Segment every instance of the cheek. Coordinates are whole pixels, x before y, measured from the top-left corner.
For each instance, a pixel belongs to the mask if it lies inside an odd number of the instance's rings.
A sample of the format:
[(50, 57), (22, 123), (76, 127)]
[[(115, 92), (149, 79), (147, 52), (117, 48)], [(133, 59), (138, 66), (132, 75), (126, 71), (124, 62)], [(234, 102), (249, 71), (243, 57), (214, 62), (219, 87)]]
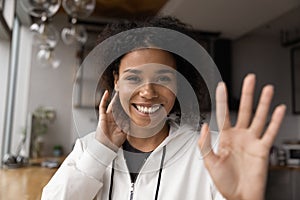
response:
[(173, 94), (171, 95), (176, 95), (177, 93), (178, 87), (176, 78), (174, 82), (173, 80), (171, 83), (164, 85), (162, 85), (170, 91), (168, 92)]
[(163, 93), (165, 97), (167, 100), (168, 104), (167, 108), (167, 112), (170, 112), (172, 109), (175, 103), (176, 99), (176, 91), (172, 90), (172, 91), (168, 89), (165, 89), (165, 91)]
[(124, 84), (120, 84), (119, 89), (119, 98), (122, 106), (124, 110), (128, 113), (129, 106), (129, 102), (132, 96), (134, 91), (135, 91), (135, 88)]
[(172, 109), (175, 103), (176, 97), (176, 95), (175, 94), (171, 92), (170, 97), (170, 103)]

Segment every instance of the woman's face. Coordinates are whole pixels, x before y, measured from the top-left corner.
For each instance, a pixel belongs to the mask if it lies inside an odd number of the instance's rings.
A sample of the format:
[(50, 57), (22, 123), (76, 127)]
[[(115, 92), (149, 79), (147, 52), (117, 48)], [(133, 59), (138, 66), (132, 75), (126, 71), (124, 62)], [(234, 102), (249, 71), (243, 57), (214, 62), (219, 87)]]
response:
[(137, 126), (146, 127), (154, 127), (164, 122), (167, 115), (173, 107), (176, 97), (177, 84), (176, 75), (176, 64), (175, 60), (171, 54), (165, 51), (157, 49), (142, 49), (140, 50), (136, 50), (125, 55), (120, 62), (119, 70), (119, 74), (115, 75), (115, 89), (119, 94), (119, 99), (124, 110), (132, 122), (134, 122)]

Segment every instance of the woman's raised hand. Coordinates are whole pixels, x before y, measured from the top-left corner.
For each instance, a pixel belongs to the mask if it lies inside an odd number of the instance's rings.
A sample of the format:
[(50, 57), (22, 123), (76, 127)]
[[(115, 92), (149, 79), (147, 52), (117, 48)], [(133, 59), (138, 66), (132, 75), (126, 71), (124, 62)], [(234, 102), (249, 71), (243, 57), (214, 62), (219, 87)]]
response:
[(252, 108), (255, 84), (255, 74), (249, 74), (244, 80), (241, 97), (241, 100), (236, 124), (232, 126), (230, 121), (226, 88), (224, 83), (219, 84), (216, 91), (216, 107), (217, 121), (220, 133), (219, 143), (217, 152), (211, 151), (211, 142), (208, 125), (204, 124), (201, 130), (201, 135), (199, 141), (199, 147), (204, 158), (204, 163), (212, 178), (218, 190), (226, 199), (231, 200), (235, 199), (242, 200), (260, 200), (264, 199), (265, 186), (267, 177), (268, 161), (269, 151), (277, 134), (284, 116), (286, 108), (285, 105), (280, 105), (275, 108), (270, 121), (267, 127), (265, 127), (270, 106), (274, 91), (273, 86), (269, 85), (265, 86), (262, 91), (257, 109), (252, 119)]
[[(106, 90), (103, 95), (99, 106), (99, 119), (95, 137), (96, 137), (97, 140), (103, 144), (116, 152), (121, 145), (123, 144), (126, 139), (126, 133), (120, 128), (116, 122), (116, 117), (118, 116), (113, 114), (113, 105), (116, 101), (117, 97), (117, 93), (115, 94), (107, 108), (106, 107), (109, 98), (109, 94), (107, 90)], [(124, 120), (126, 119), (122, 119), (120, 120)], [(127, 125), (128, 127), (128, 124), (124, 124)]]

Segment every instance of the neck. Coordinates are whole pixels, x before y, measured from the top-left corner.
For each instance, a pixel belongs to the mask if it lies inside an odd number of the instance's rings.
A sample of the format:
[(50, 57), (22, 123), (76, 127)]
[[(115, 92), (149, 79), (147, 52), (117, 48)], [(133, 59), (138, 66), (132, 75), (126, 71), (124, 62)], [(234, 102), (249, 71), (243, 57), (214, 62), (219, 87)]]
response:
[(135, 134), (128, 134), (127, 139), (132, 146), (137, 149), (144, 152), (148, 152), (152, 151), (159, 146), (168, 135), (169, 133), (169, 127), (166, 122), (161, 130), (152, 135), (148, 137), (137, 137), (137, 135), (144, 135), (142, 134), (144, 133), (138, 134), (137, 131), (146, 131), (141, 129), (139, 130), (134, 130)]

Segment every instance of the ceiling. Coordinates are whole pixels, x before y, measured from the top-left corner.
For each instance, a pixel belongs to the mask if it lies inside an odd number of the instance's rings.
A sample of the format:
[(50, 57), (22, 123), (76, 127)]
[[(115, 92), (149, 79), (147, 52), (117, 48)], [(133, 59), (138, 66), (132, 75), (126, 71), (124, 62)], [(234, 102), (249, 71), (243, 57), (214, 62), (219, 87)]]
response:
[(269, 33), (274, 30), (281, 29), (280, 25), (285, 27), (294, 25), (296, 23), (300, 26), (299, 15), (295, 14), (293, 16), (285, 17), (288, 19), (281, 23), (273, 23), (275, 21), (285, 16), (297, 8), (299, 8), (299, 12), (295, 13), (300, 13), (300, 0), (215, 0), (109, 0), (97, 0), (97, 6), (93, 16), (102, 17), (112, 17), (116, 18), (125, 17), (129, 18), (134, 16), (162, 14), (163, 15), (171, 15), (177, 17), (182, 21), (191, 25), (196, 29), (206, 31), (221, 32), (222, 36), (232, 39), (237, 39), (250, 32), (258, 28), (273, 22), (272, 29), (268, 29)]
[[(300, 0), (169, 0), (169, 2), (164, 6), (160, 12), (165, 15), (172, 15), (177, 17), (183, 21), (192, 25), (197, 29), (211, 31), (220, 31), (224, 37), (227, 37), (233, 39), (237, 39), (261, 26), (279, 18), (290, 11), (300, 6)], [(300, 18), (293, 18), (293, 21), (297, 21), (300, 27)]]
[(96, 0), (96, 6), (95, 10), (93, 14), (95, 16), (101, 17), (105, 17), (110, 18), (108, 17), (119, 18), (131, 18), (137, 16), (152, 16), (157, 14), (162, 7), (166, 4), (168, 0)]
[[(94, 20), (96, 19), (102, 21), (118, 18), (128, 18), (136, 16), (146, 15), (146, 16), (158, 14), (165, 15), (171, 15), (176, 17), (182, 21), (191, 25), (196, 29), (206, 31), (221, 32), (222, 36), (232, 39), (237, 39), (256, 29), (272, 22), (276, 19), (280, 19), (280, 17), (284, 16), (298, 8), (300, 9), (300, 0), (96, 0), (96, 8), (93, 14), (90, 18)], [(294, 15), (281, 25), (277, 23), (277, 26), (286, 26), (293, 21), (292, 25), (296, 23), (300, 25), (299, 15)], [(26, 14), (23, 12), (21, 19), (26, 19)]]

